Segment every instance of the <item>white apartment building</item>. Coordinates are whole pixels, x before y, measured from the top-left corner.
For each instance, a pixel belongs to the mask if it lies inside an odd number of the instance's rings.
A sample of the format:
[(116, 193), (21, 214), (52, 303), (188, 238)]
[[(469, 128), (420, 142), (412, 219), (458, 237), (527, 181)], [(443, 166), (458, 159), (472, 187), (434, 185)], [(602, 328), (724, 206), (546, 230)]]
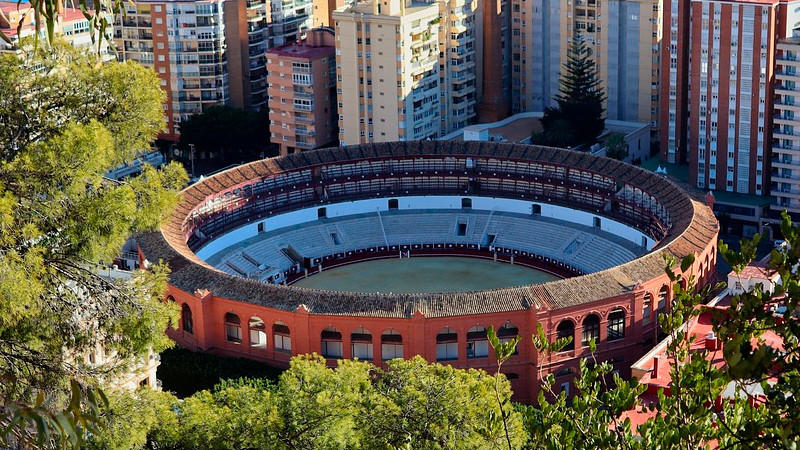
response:
[(771, 195), (776, 198), (774, 208), (781, 210), (785, 209), (791, 213), (800, 213), (800, 57), (800, 36), (794, 36), (778, 42), (777, 67), (775, 73), (776, 84), (774, 88), (777, 99), (774, 103), (772, 157)]
[(223, 0), (172, 0), (138, 0), (135, 5), (126, 3), (126, 16), (119, 19), (114, 33), (120, 60), (134, 60), (155, 69), (168, 96), (165, 109), (166, 132), (161, 136), (167, 139), (177, 140), (181, 122), (213, 105), (230, 103)]
[(267, 34), (268, 42), (267, 48), (271, 48), (299, 40), (303, 31), (313, 28), (313, 4), (312, 0), (268, 0), (266, 4), (267, 8), (267, 22), (269, 30)]

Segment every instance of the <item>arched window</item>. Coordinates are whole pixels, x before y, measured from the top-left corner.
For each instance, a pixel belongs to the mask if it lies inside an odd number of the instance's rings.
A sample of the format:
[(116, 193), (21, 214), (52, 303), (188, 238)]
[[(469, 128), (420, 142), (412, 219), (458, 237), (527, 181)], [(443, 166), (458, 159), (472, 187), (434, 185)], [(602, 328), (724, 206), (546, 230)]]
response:
[(403, 350), (402, 337), (396, 330), (391, 329), (384, 332), (381, 337), (381, 357), (383, 361), (399, 358), (403, 358)]
[(241, 321), (238, 315), (231, 313), (226, 313), (225, 318), (226, 341), (236, 343), (241, 343), (242, 339), (242, 332)]
[(642, 310), (642, 323), (645, 325), (651, 323), (652, 319), (652, 296), (649, 292), (644, 295)]
[(273, 338), (274, 346), (275, 350), (284, 352), (289, 353), (291, 352), (291, 345), (290, 328), (284, 323), (279, 321), (274, 323), (273, 328)]
[(557, 327), (557, 335), (558, 339), (571, 337), (572, 339), (561, 351), (569, 351), (575, 349), (574, 329), (574, 325), (572, 321), (568, 319), (565, 319), (560, 322)]
[[(173, 327), (172, 319), (170, 316), (168, 319), (167, 329), (172, 329)], [(170, 295), (171, 296), (167, 296), (166, 301), (172, 303), (176, 303), (174, 297)]]
[[(509, 342), (519, 335), (518, 327), (513, 324), (507, 322), (499, 327), (497, 331), (497, 335), (501, 343)], [(513, 355), (517, 355), (519, 352), (519, 343), (515, 348)]]
[(266, 327), (263, 321), (257, 316), (254, 316), (249, 319), (250, 341), (250, 346), (258, 348), (266, 348), (267, 342), (266, 331)]
[(437, 361), (441, 361), (454, 360), (458, 359), (458, 352), (457, 335), (456, 331), (448, 327), (438, 333), (436, 338), (437, 344)]
[(599, 339), (600, 321), (599, 317), (595, 314), (590, 314), (584, 319), (582, 327), (582, 346), (588, 346), (591, 339), (594, 339), (596, 343)]
[(488, 357), (489, 352), (488, 349), (489, 347), (486, 328), (482, 326), (476, 326), (467, 331), (467, 345), (466, 350), (467, 358), (481, 358)]
[(326, 328), (321, 333), (321, 354), (327, 358), (341, 358), (343, 354), (342, 334), (337, 328)]
[(662, 313), (666, 311), (667, 305), (668, 289), (667, 285), (663, 285), (659, 291), (658, 297), (657, 312)]
[(623, 339), (625, 335), (625, 314), (624, 310), (620, 308), (616, 308), (609, 313), (607, 327), (607, 341), (613, 341)]
[(193, 323), (192, 312), (188, 304), (184, 303), (181, 309), (181, 322), (183, 331), (190, 334), (193, 334)]
[(370, 332), (363, 328), (359, 328), (351, 333), (351, 349), (352, 357), (367, 360), (373, 359), (373, 350), (372, 337)]

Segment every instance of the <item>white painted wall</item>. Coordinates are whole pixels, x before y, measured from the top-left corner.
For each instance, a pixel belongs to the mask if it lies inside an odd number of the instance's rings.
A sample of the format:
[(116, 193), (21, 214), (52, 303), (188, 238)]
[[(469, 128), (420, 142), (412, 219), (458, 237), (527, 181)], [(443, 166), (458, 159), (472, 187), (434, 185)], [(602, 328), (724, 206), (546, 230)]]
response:
[[(239, 227), (209, 242), (196, 252), (197, 256), (204, 260), (232, 245), (258, 234), (258, 223), (264, 223), (266, 231), (318, 220), (318, 209), (325, 207), (327, 217), (337, 217), (381, 211), (388, 211), (388, 198), (379, 198), (337, 203), (295, 211), (271, 217)], [(461, 209), (462, 198), (472, 198), (472, 209), (476, 210), (508, 212), (531, 215), (534, 202), (523, 200), (473, 196), (466, 197), (454, 196), (410, 196), (397, 198), (399, 209)], [(601, 223), (600, 229), (639, 245), (645, 239), (647, 251), (655, 245), (655, 240), (634, 228), (622, 223), (590, 213), (560, 206), (539, 203), (541, 207), (541, 216), (554, 218), (577, 224), (593, 227), (594, 217), (600, 217)]]

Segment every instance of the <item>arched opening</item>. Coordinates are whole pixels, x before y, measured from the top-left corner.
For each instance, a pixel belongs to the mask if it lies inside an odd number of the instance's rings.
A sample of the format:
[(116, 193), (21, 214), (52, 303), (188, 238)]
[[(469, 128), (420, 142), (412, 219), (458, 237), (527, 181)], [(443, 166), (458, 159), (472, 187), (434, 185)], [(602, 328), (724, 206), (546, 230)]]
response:
[(321, 355), (327, 358), (341, 358), (343, 354), (342, 334), (337, 328), (326, 328), (321, 333)]
[(399, 358), (403, 358), (403, 351), (402, 336), (395, 330), (391, 329), (384, 332), (381, 336), (381, 357), (383, 361)]
[[(519, 331), (517, 326), (509, 322), (507, 322), (498, 328), (497, 335), (500, 342), (503, 343), (511, 341), (519, 335)], [(517, 355), (519, 352), (519, 345), (516, 345), (513, 355)]]
[(193, 334), (193, 323), (192, 312), (188, 304), (184, 303), (181, 308), (181, 324), (182, 328), (185, 333)]
[(625, 311), (621, 308), (615, 308), (610, 313), (608, 317), (607, 328), (607, 341), (613, 341), (625, 338)]
[(600, 331), (600, 321), (599, 317), (595, 314), (590, 314), (583, 320), (582, 329), (582, 346), (588, 346), (591, 339), (594, 339), (596, 343), (599, 339)]
[(252, 347), (265, 349), (267, 344), (266, 327), (262, 319), (256, 316), (252, 316), (249, 320), (248, 326), (250, 331), (249, 335), (250, 339), (250, 346)]
[(486, 327), (480, 326), (475, 326), (467, 331), (467, 345), (466, 350), (467, 358), (481, 358), (488, 357), (489, 352), (488, 350), (489, 346)]
[(651, 323), (652, 319), (652, 296), (650, 293), (646, 293), (643, 298), (642, 311), (642, 323), (645, 325)]
[(351, 333), (351, 353), (353, 358), (369, 360), (373, 359), (373, 350), (372, 337), (370, 332), (363, 328), (359, 328)]
[(457, 335), (456, 331), (448, 327), (446, 327), (438, 333), (436, 339), (437, 345), (436, 347), (437, 361), (445, 361), (458, 359), (458, 352)]
[(571, 338), (570, 342), (561, 350), (564, 351), (570, 351), (575, 349), (574, 328), (574, 324), (570, 319), (565, 319), (560, 322), (557, 327), (557, 335), (558, 339), (567, 338)]
[(273, 324), (273, 338), (274, 346), (275, 350), (283, 352), (290, 353), (291, 351), (291, 344), (290, 329), (285, 323), (278, 321)]
[(241, 321), (238, 315), (231, 313), (225, 313), (225, 324), (226, 338), (227, 342), (241, 343), (242, 339), (242, 332)]
[(666, 311), (667, 305), (667, 299), (669, 291), (667, 285), (663, 285), (659, 291), (658, 296), (657, 312), (662, 313)]

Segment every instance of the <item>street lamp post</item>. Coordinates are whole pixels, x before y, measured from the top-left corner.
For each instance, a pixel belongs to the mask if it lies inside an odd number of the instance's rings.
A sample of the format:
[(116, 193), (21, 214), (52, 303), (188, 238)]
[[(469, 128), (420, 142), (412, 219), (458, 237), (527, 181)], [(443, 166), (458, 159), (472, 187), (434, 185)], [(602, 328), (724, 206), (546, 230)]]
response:
[(194, 179), (195, 175), (194, 161), (195, 145), (193, 144), (189, 144), (190, 150), (191, 169), (192, 179)]

